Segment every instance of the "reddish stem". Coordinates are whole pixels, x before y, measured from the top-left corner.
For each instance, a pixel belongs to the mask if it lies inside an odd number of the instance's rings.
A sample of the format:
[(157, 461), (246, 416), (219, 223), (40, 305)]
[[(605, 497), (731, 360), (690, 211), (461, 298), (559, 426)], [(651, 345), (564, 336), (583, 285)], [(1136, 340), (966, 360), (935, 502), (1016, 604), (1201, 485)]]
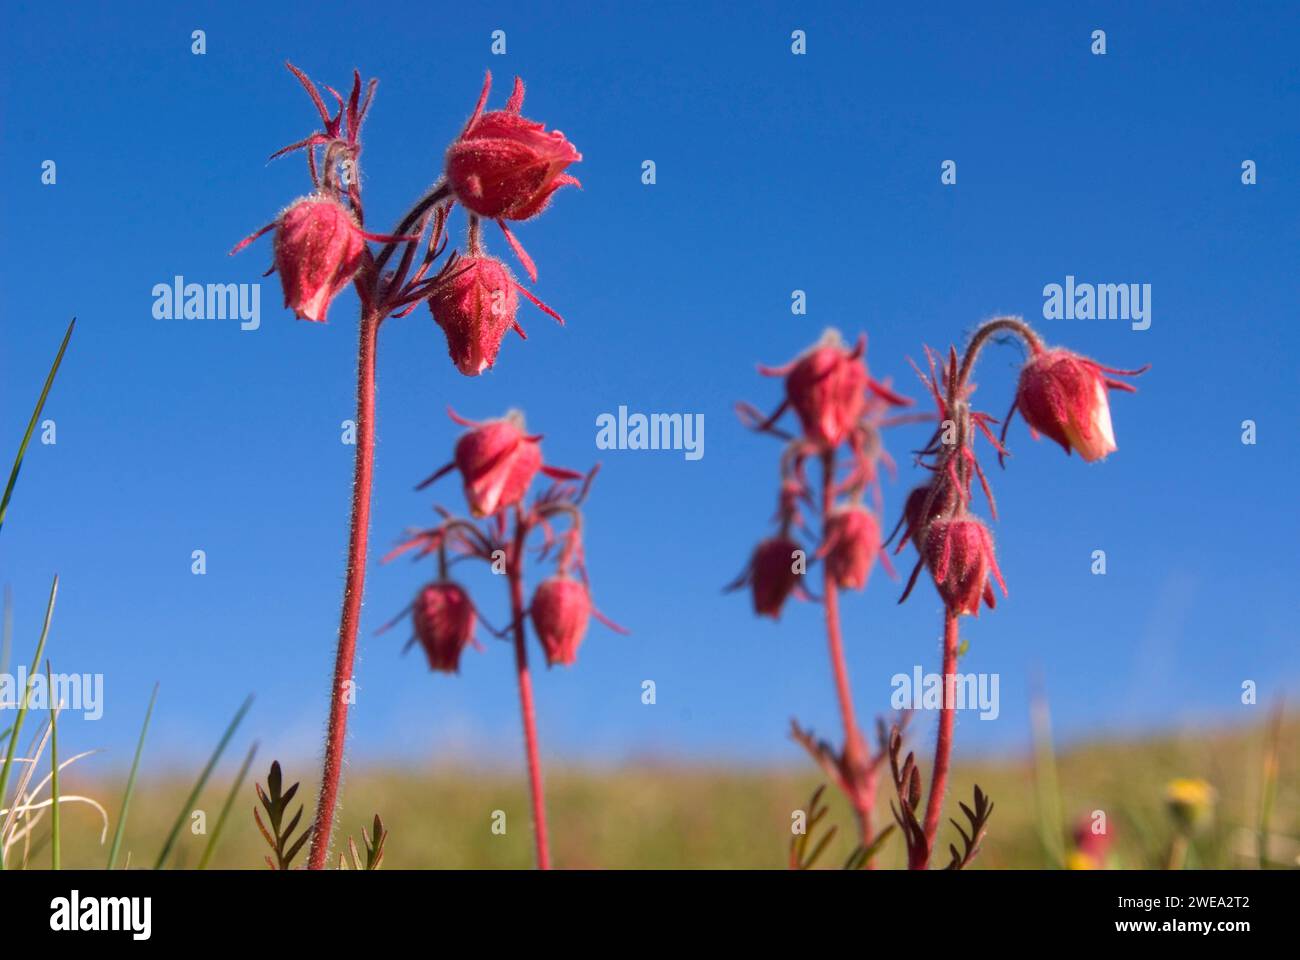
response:
[[(875, 773), (866, 752), (864, 740), (857, 725), (842, 640), (838, 603), (838, 588), (828, 564), (824, 564), (823, 599), (830, 657), (845, 736), (843, 767), (848, 796), (857, 816), (861, 843), (866, 847), (872, 840), (871, 809), (874, 797)], [(822, 514), (823, 536), (834, 508), (835, 452), (830, 450), (823, 453)]]
[(958, 631), (959, 615), (950, 608), (945, 611), (943, 662), (943, 697), (930, 792), (927, 804), (924, 825), (927, 852), (932, 854), (939, 824), (950, 764), (955, 714), (955, 677), (957, 669)]
[(344, 688), (352, 679), (359, 619), (364, 588), (373, 469), (376, 343), (381, 314), (367, 310), (361, 317), (359, 338), (354, 483), (345, 585), (332, 686), (323, 771), (314, 823), (308, 867), (314, 870), (324, 869), (327, 860), (343, 761), (349, 701)]
[(523, 571), (524, 545), (527, 529), (522, 517), (516, 516), (516, 534), (507, 574), (509, 580), (514, 631), (515, 658), (525, 742), (532, 811), (535, 833), (537, 865), (539, 869), (547, 870), (551, 868), (541, 768), (532, 687), (525, 641), (525, 610), (523, 592)]

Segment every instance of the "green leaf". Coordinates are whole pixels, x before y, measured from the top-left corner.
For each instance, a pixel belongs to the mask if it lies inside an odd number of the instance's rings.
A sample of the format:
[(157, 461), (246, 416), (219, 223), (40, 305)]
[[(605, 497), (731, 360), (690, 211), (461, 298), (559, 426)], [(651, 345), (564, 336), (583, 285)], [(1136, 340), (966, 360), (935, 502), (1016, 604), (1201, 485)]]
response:
[(182, 807), (159, 853), (153, 869), (161, 869), (171, 852), (180, 831), (225, 749), (254, 700), (251, 694), (243, 703), (232, 719)]
[(155, 683), (139, 737), (120, 810), (118, 821), (110, 848), (107, 865), (108, 870), (114, 869), (116, 859), (121, 845), (130, 802), (133, 795), (139, 764), (151, 716), (158, 692), (158, 684)]
[(46, 379), (44, 386), (21, 443), (0, 503), (0, 528), (2, 528), (10, 500), (22, 465), (26, 450), (29, 444), (58, 370), (74, 328), (76, 320), (74, 316), (69, 325), (55, 359)]
[(259, 745), (255, 742), (249, 750), (232, 787), (228, 794), (207, 844), (197, 866), (201, 870), (205, 868), (211, 858), (234, 803), (243, 786)]

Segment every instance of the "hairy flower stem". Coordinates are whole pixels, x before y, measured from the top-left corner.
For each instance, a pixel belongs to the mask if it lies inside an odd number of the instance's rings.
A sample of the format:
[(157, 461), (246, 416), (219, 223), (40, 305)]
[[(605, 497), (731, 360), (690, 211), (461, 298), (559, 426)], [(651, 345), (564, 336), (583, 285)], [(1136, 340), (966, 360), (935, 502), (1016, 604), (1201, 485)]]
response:
[(929, 797), (927, 803), (924, 825), (927, 852), (933, 852), (939, 824), (950, 764), (955, 714), (955, 679), (957, 668), (958, 634), (959, 615), (951, 609), (946, 609), (945, 615), (942, 682), (943, 680), (943, 697)]
[[(824, 564), (823, 599), (830, 657), (845, 736), (843, 771), (847, 796), (854, 808), (859, 828), (860, 841), (863, 846), (869, 845), (872, 839), (871, 812), (875, 789), (874, 770), (866, 753), (865, 742), (857, 725), (842, 640), (838, 603), (838, 587), (828, 564)], [(822, 497), (822, 530), (826, 531), (834, 506), (835, 451), (829, 450), (822, 454), (823, 470)]]
[(372, 310), (363, 312), (360, 324), (357, 384), (356, 442), (353, 493), (345, 584), (330, 702), (330, 709), (320, 790), (314, 822), (308, 868), (315, 870), (324, 869), (328, 855), (343, 761), (349, 702), (347, 687), (352, 678), (358, 628), (364, 588), (373, 468), (376, 343), (382, 313)]
[(1043, 348), (1043, 341), (1028, 324), (1016, 317), (1000, 317), (986, 322), (976, 332), (966, 350), (957, 379), (959, 387), (968, 381), (978, 355), (990, 337), (1000, 332), (1010, 332), (1020, 337), (1029, 347), (1033, 354), (1039, 353)]
[(551, 867), (541, 768), (531, 678), (528, 663), (525, 639), (525, 610), (523, 590), (523, 568), (524, 550), (527, 528), (521, 516), (517, 514), (515, 538), (507, 569), (510, 591), (514, 636), (515, 658), (526, 752), (538, 868), (546, 871)]

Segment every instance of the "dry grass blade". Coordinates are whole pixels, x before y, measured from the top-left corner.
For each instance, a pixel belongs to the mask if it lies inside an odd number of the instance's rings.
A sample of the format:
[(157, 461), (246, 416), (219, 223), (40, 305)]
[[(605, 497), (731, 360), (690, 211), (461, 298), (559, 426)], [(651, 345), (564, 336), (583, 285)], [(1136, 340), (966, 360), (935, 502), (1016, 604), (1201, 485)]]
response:
[[(0, 805), (4, 805), (9, 780), (17, 749), (17, 744), (26, 714), (31, 682), (30, 678), (28, 688), (24, 690), (12, 728), (3, 767), (0, 767)], [(29, 678), (34, 677), (37, 673), (48, 635), (58, 590), (59, 581), (56, 574), (53, 581), (41, 632), (37, 647), (29, 673)], [(9, 828), (9, 822), (12, 818), (12, 809), (3, 828), (0, 828), (0, 846)], [(2, 849), (0, 847), (0, 870), (6, 868)], [(20, 787), (15, 796), (15, 802), (22, 791)], [(30, 779), (30, 769), (25, 778)]]

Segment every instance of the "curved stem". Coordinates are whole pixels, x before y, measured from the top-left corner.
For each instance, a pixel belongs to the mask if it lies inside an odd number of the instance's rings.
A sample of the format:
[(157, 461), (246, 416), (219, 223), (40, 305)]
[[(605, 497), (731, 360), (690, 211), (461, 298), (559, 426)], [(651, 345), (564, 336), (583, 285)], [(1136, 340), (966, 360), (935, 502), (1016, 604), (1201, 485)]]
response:
[(514, 633), (515, 659), (525, 743), (538, 868), (544, 870), (551, 868), (541, 768), (532, 687), (525, 641), (525, 610), (523, 592), (523, 561), (527, 528), (521, 516), (517, 512), (515, 539), (507, 570), (509, 582)]
[(959, 390), (968, 380), (978, 354), (991, 336), (999, 332), (1010, 331), (1022, 338), (1035, 355), (1043, 349), (1043, 341), (1033, 329), (1022, 320), (1016, 317), (1002, 317), (988, 321), (977, 330), (966, 350), (957, 380)]
[(924, 825), (927, 852), (932, 853), (940, 819), (950, 764), (955, 714), (955, 678), (957, 667), (958, 633), (959, 615), (951, 609), (946, 609), (945, 615), (943, 661), (943, 698), (930, 791), (927, 803)]
[[(866, 754), (865, 743), (857, 725), (843, 646), (838, 604), (838, 587), (828, 564), (823, 564), (823, 598), (830, 658), (845, 737), (843, 768), (848, 797), (855, 811), (862, 845), (870, 844), (872, 838), (871, 809), (874, 791), (874, 770)], [(834, 506), (835, 451), (829, 450), (822, 454), (823, 469), (822, 488), (822, 529), (824, 537)]]
[(344, 593), (330, 701), (330, 709), (320, 790), (314, 822), (308, 867), (312, 869), (324, 869), (327, 859), (342, 768), (357, 633), (364, 587), (373, 468), (376, 345), (380, 314), (368, 310), (361, 318), (359, 335), (355, 458), (353, 495)]

